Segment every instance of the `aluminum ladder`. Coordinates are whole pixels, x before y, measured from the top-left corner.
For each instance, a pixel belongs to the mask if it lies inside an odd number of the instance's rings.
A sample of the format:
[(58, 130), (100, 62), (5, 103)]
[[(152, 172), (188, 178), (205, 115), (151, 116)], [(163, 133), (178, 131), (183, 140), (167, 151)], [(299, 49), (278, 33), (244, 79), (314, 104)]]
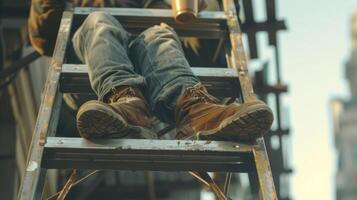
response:
[(100, 10), (112, 14), (131, 33), (138, 33), (152, 25), (164, 22), (173, 27), (181, 38), (185, 36), (204, 38), (229, 39), (227, 58), (228, 68), (192, 68), (194, 72), (208, 89), (210, 93), (216, 96), (229, 97), (234, 100), (238, 98), (245, 103), (256, 99), (248, 72), (246, 59), (242, 43), (242, 36), (233, 0), (223, 0), (224, 11), (213, 12), (207, 11), (201, 12), (193, 24), (179, 24), (174, 21), (171, 10), (118, 8), (76, 8), (73, 12), (65, 11), (61, 21), (55, 49), (47, 77), (31, 145), (29, 151), (27, 167), (23, 181), (18, 196), (20, 200), (41, 199), (46, 175), (46, 169), (97, 169), (130, 170), (179, 171), (241, 172), (249, 174), (252, 189), (256, 199), (272, 200), (277, 199), (270, 166), (263, 138), (250, 143), (244, 143), (220, 141), (161, 140), (118, 139), (96, 140), (90, 141), (80, 138), (70, 138), (56, 137), (55, 133), (59, 118), (59, 113), (62, 100), (62, 93), (91, 93), (86, 66), (68, 63), (66, 57), (70, 54), (68, 46), (71, 37), (89, 13)]

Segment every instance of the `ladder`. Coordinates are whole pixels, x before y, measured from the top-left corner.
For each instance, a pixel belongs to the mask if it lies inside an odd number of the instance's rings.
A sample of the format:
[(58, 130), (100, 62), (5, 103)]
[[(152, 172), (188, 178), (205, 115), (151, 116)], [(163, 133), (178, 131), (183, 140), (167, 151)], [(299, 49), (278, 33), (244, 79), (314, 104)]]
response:
[(88, 79), (87, 66), (70, 63), (69, 57), (71, 53), (68, 47), (72, 35), (89, 13), (100, 10), (112, 14), (130, 32), (135, 34), (159, 22), (165, 22), (174, 28), (180, 37), (192, 37), (222, 39), (229, 37), (228, 50), (226, 55), (228, 68), (214, 68), (192, 67), (193, 71), (213, 95), (248, 102), (256, 99), (247, 68), (247, 63), (242, 43), (242, 36), (233, 0), (223, 0), (224, 11), (213, 12), (207, 11), (201, 12), (194, 23), (182, 25), (175, 22), (172, 16), (171, 10), (119, 8), (77, 8), (73, 11), (64, 11), (61, 22), (55, 49), (44, 89), (39, 112), (30, 148), (26, 172), (17, 198), (24, 200), (41, 199), (46, 175), (46, 169), (97, 169), (130, 170), (177, 171), (188, 171), (233, 172), (248, 173), (251, 187), (256, 199), (272, 200), (277, 199), (271, 171), (264, 141), (262, 137), (253, 142), (245, 143), (222, 141), (139, 139), (103, 139), (90, 141), (80, 138), (72, 138), (56, 137), (56, 131), (62, 99), (62, 93), (92, 93)]

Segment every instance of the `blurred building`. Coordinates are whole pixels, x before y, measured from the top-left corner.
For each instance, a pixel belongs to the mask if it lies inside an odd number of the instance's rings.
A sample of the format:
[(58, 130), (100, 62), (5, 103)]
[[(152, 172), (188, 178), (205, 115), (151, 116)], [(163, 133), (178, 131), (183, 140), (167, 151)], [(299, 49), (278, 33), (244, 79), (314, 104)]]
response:
[(352, 49), (350, 57), (346, 65), (346, 77), (349, 84), (351, 98), (347, 102), (340, 99), (334, 99), (331, 104), (332, 108), (334, 127), (335, 143), (338, 156), (338, 161), (336, 179), (336, 200), (355, 200), (357, 196), (357, 78), (356, 80), (357, 74), (357, 11), (353, 14), (351, 26)]

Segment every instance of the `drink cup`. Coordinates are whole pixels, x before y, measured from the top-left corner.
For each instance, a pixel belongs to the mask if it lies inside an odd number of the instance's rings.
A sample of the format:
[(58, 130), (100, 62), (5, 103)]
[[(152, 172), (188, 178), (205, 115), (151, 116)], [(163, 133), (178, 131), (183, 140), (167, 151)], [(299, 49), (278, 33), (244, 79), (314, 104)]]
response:
[(196, 18), (198, 13), (198, 0), (172, 0), (172, 7), (173, 15), (176, 21), (180, 23), (189, 23), (193, 22)]

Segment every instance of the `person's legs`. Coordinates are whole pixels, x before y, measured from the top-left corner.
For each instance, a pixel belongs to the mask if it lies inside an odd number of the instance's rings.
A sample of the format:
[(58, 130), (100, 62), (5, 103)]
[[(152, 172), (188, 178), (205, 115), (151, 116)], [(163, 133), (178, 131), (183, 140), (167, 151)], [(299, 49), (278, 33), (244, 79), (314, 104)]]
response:
[(174, 112), (177, 98), (178, 98), (184, 89), (195, 85), (200, 82), (197, 77), (195, 77), (184, 55), (180, 41), (174, 30), (166, 24), (161, 24), (149, 28), (143, 32), (129, 44), (131, 60), (138, 69), (141, 75), (145, 77), (147, 84), (147, 90), (145, 93), (149, 101), (151, 107), (157, 117), (166, 122), (173, 123), (174, 121)]
[(136, 72), (134, 67), (128, 56), (128, 44), (130, 41), (130, 35), (114, 17), (103, 12), (94, 12), (89, 15), (78, 30), (76, 32), (73, 38), (73, 46), (76, 53), (80, 60), (88, 65), (89, 75), (91, 85), (101, 101), (104, 97), (113, 88), (120, 85), (129, 85), (138, 87), (142, 87), (145, 83), (144, 78)]
[(134, 67), (127, 55), (130, 36), (113, 16), (102, 12), (94, 12), (89, 15), (75, 34), (73, 38), (73, 46), (76, 53), (80, 60), (88, 65), (88, 69), (91, 86), (98, 96), (99, 101), (90, 101), (82, 105), (77, 114), (77, 127), (81, 136), (86, 138), (105, 137), (122, 137), (131, 133), (137, 133), (144, 127), (149, 127), (151, 114), (144, 97), (141, 93), (140, 88), (145, 86), (145, 79), (135, 71)]
[[(177, 138), (188, 138), (194, 136), (206, 139), (222, 139), (226, 140), (253, 139), (260, 136), (269, 130), (273, 117), (270, 109), (263, 103), (258, 101), (240, 105), (236, 104), (222, 105), (213, 97), (207, 93), (206, 89), (202, 86), (192, 72), (181, 48), (179, 39), (173, 29), (165, 25), (152, 27), (143, 32), (140, 36), (129, 44), (131, 57), (135, 66), (135, 70), (127, 56), (129, 36), (112, 16), (104, 13), (91, 13), (77, 32), (73, 40), (75, 50), (79, 58), (89, 65), (90, 80), (93, 88), (103, 102), (99, 101), (88, 102), (81, 106), (77, 114), (77, 126), (81, 135), (88, 138), (113, 136), (120, 137), (132, 133), (136, 133), (149, 125), (149, 120), (151, 116), (144, 97), (139, 89), (146, 81), (148, 90), (146, 92), (153, 110), (163, 120), (169, 122), (175, 121), (178, 129)], [(145, 76), (145, 78), (135, 73), (135, 71)]]
[(235, 103), (228, 105), (222, 105), (219, 101), (209, 94), (206, 89), (193, 74), (182, 50), (179, 38), (173, 29), (165, 24), (149, 28), (145, 31), (129, 44), (130, 52), (130, 57), (140, 73), (145, 77), (148, 88), (146, 92), (152, 108), (155, 114), (162, 120), (169, 122), (175, 121), (177, 129), (177, 133), (176, 137), (180, 139), (187, 138), (192, 138), (227, 140), (254, 139), (261, 136), (267, 132), (270, 128), (273, 118), (271, 110), (262, 101), (256, 101), (240, 105)]

